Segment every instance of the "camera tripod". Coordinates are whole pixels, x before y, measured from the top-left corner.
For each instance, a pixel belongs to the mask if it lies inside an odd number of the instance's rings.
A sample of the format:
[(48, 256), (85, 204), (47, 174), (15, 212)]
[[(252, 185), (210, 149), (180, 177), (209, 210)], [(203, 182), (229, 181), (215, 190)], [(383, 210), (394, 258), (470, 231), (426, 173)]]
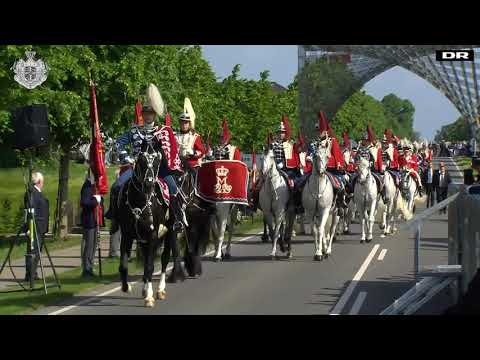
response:
[[(2, 293), (25, 291), (41, 290), (42, 288), (34, 288), (35, 274), (34, 258), (37, 257), (40, 267), (43, 282), (43, 289), (45, 294), (47, 294), (47, 286), (45, 278), (45, 274), (41, 254), (41, 248), (44, 248), (54, 275), (56, 286), (61, 290), (61, 286), (53, 263), (51, 258), (45, 240), (40, 244), (34, 208), (32, 202), (32, 186), (30, 182), (32, 171), (32, 160), (30, 156), (28, 171), (28, 178), (24, 178), (26, 192), (25, 205), (25, 215), (24, 222), (15, 236), (11, 241), (9, 250), (5, 259), (0, 269), (0, 274), (4, 271), (7, 261), (14, 278), (21, 288), (20, 290), (4, 291)], [(11, 265), (11, 254), (14, 247), (18, 245), (20, 236), (23, 233), (27, 234), (27, 244), (28, 250), (26, 256), (29, 267), (27, 270), (27, 275), (29, 272), (29, 288), (28, 290), (16, 276)]]

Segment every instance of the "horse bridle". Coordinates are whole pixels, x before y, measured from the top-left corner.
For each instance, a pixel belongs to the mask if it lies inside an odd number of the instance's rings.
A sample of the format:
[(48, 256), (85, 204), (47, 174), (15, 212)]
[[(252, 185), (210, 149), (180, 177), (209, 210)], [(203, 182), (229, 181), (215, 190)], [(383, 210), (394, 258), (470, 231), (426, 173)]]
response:
[[(160, 153), (155, 150), (148, 140), (146, 151), (139, 153), (138, 157), (143, 156), (147, 162), (147, 169), (142, 179), (137, 172), (137, 165), (134, 168), (132, 179), (128, 184), (126, 195), (126, 203), (131, 212), (134, 216), (135, 220), (135, 229), (139, 240), (141, 238), (138, 232), (138, 223), (143, 213), (147, 211), (148, 216), (152, 214), (151, 206), (153, 205), (152, 200), (153, 196), (158, 203), (159, 201), (155, 194), (155, 182), (158, 177), (160, 167), (160, 163), (156, 171), (153, 169), (153, 165), (156, 158), (161, 157)], [(131, 183), (137, 192), (143, 194), (146, 199), (145, 204), (142, 208), (132, 207), (129, 201), (129, 194)], [(152, 189), (147, 196), (144, 191), (145, 187), (145, 182), (149, 173), (153, 176), (149, 178), (153, 183)], [(141, 189), (137, 188), (136, 182), (141, 183)], [(151, 149), (153, 153), (147, 152)], [(154, 226), (151, 223), (151, 228)]]

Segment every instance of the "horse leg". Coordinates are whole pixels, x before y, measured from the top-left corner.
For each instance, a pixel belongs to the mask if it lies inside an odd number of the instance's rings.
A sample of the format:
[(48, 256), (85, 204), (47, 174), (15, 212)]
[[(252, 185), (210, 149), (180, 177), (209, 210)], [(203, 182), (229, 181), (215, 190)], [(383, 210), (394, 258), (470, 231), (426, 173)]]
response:
[(371, 242), (373, 238), (373, 230), (375, 219), (375, 211), (377, 202), (376, 202), (375, 198), (370, 205), (370, 207), (368, 212), (367, 233), (368, 231), (367, 238), (366, 242)]
[(329, 236), (326, 232), (326, 224), (328, 220), (330, 209), (328, 206), (327, 208), (321, 209), (320, 212), (320, 233), (319, 237), (320, 255), (321, 255), (323, 259), (324, 254), (326, 259), (327, 247), (327, 240)]
[(262, 238), (262, 242), (268, 242), (270, 234), (268, 232), (268, 228), (267, 221), (265, 219), (265, 215), (263, 218), (263, 222), (264, 228)]
[(169, 233), (167, 235), (168, 246), (165, 247), (169, 247), (171, 249), (174, 263), (172, 271), (170, 275), (166, 281), (170, 283), (175, 283), (178, 281), (185, 281), (186, 275), (180, 259), (178, 246), (176, 232), (170, 227)]
[(334, 237), (336, 233), (336, 227), (337, 227), (340, 220), (340, 217), (337, 210), (336, 209), (332, 215), (332, 222), (330, 230), (330, 235), (328, 239), (327, 238), (328, 242), (326, 253), (327, 258), (331, 253), (332, 245)]
[(366, 225), (366, 220), (368, 217), (367, 210), (365, 209), (360, 209), (362, 210), (358, 212), (361, 214), (361, 224), (362, 230), (361, 239), (361, 243), (363, 243), (366, 239), (365, 229)]
[(293, 256), (291, 245), (293, 233), (293, 229), (295, 221), (295, 217), (294, 208), (291, 208), (287, 214), (286, 223), (284, 234), (284, 239), (286, 239), (287, 247), (287, 258), (291, 259)]
[(213, 228), (216, 230), (214, 230), (216, 242), (216, 248), (215, 261), (218, 262), (222, 260), (222, 249), (224, 238), (227, 220), (226, 217), (222, 218), (220, 218), (220, 214), (218, 214), (218, 209), (217, 212)]
[(230, 259), (231, 257), (231, 241), (233, 236), (234, 228), (234, 219), (233, 221), (234, 214), (236, 218), (236, 212), (233, 207), (232, 210), (234, 210), (232, 216), (230, 216), (230, 221), (228, 225), (228, 236), (226, 249), (224, 257), (226, 259)]
[(128, 261), (131, 248), (134, 240), (127, 235), (121, 237), (121, 246), (120, 250), (121, 254), (120, 259), (119, 270), (121, 277), (122, 287), (122, 291), (128, 293), (132, 292), (132, 286), (128, 282)]
[(151, 240), (149, 243), (142, 246), (144, 261), (144, 273), (143, 277), (144, 287), (142, 292), (144, 299), (144, 305), (147, 307), (153, 307), (155, 302), (153, 295), (152, 281), (153, 267), (153, 256), (154, 258), (153, 249), (153, 245)]
[(276, 259), (277, 246), (280, 230), (280, 228), (284, 220), (284, 215), (282, 211), (281, 213), (275, 216), (275, 222), (273, 232), (273, 243), (271, 255), (272, 259)]

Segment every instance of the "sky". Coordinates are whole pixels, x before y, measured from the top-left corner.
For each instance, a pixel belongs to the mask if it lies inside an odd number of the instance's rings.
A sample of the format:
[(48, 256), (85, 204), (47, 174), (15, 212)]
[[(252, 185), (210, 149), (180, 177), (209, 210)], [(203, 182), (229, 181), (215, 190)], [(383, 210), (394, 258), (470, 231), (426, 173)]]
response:
[[(400, 67), (394, 67), (366, 83), (363, 90), (380, 101), (387, 94), (393, 93), (402, 98), (410, 100), (415, 105), (414, 129), (420, 132), (422, 136), (430, 140), (434, 137), (436, 131), (442, 126), (453, 122), (461, 115), (445, 96), (426, 81), (414, 74)], [(235, 64), (241, 64), (240, 73), (242, 77), (252, 79), (259, 79), (260, 72), (264, 70), (270, 70), (270, 79), (284, 86), (290, 84), (298, 70), (297, 45), (203, 45), (204, 57), (209, 61), (218, 78), (222, 79), (230, 74)]]

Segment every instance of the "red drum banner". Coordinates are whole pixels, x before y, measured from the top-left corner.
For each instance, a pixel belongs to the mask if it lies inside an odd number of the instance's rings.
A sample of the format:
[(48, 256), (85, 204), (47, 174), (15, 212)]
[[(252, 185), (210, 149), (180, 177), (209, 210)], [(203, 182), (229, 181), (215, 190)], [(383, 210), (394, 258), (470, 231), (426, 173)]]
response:
[(248, 168), (244, 162), (233, 160), (216, 160), (214, 161), (206, 162), (198, 169), (198, 173), (196, 187), (196, 191), (198, 196), (208, 202), (219, 202), (240, 204), (244, 205), (248, 205), (247, 195), (248, 173)]

